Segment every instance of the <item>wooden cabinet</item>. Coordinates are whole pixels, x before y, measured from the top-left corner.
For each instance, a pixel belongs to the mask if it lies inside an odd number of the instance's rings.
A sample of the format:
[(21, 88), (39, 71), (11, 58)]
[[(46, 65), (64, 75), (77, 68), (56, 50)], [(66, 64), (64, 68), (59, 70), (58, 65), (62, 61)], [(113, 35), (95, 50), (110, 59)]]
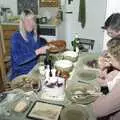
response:
[(38, 0), (40, 1), (39, 4), (40, 2), (40, 7), (58, 7), (60, 2), (60, 0)]

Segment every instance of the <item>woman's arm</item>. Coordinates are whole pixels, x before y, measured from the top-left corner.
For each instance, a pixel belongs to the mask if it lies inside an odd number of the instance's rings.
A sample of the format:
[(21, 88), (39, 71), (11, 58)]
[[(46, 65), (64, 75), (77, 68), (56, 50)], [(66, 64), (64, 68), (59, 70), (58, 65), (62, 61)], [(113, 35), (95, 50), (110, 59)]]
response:
[(107, 94), (106, 96), (102, 96), (97, 99), (92, 105), (93, 109), (93, 111), (96, 117), (103, 117), (111, 114), (112, 113), (116, 112), (120, 110), (120, 84), (118, 85), (114, 88), (113, 89), (111, 92), (112, 93)]
[(47, 45), (47, 40), (45, 38), (39, 37), (38, 38), (37, 42), (39, 46), (39, 48)]

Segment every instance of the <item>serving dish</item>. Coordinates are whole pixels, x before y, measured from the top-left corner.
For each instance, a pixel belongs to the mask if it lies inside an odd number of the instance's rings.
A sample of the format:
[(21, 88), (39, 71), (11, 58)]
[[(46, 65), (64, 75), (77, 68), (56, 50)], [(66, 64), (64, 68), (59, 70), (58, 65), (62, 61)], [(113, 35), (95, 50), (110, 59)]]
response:
[(49, 48), (50, 46), (49, 51), (49, 52), (54, 53), (61, 52), (65, 50), (66, 48), (66, 41), (62, 40), (55, 40), (48, 42), (48, 44)]
[(57, 70), (60, 70), (68, 72), (72, 71), (73, 65), (73, 63), (71, 61), (67, 60), (59, 60), (55, 62), (55, 66)]
[(76, 61), (78, 57), (78, 53), (77, 53), (73, 51), (65, 51), (63, 54), (63, 58), (71, 61), (74, 62)]

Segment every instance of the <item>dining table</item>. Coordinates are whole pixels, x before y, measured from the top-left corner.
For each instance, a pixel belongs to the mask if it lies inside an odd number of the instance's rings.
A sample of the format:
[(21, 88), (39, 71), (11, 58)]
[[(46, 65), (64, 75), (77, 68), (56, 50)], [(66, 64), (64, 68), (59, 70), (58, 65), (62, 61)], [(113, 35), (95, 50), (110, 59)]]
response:
[[(0, 101), (0, 120), (32, 120), (32, 119), (27, 117), (27, 115), (31, 108), (33, 104), (37, 101), (41, 101), (52, 104), (56, 104), (61, 105), (65, 107), (70, 105), (73, 103), (65, 96), (63, 101), (56, 100), (46, 99), (41, 98), (42, 92), (41, 90), (38, 92), (37, 93), (32, 90), (28, 91), (25, 91), (19, 88), (17, 88), (10, 91), (4, 92), (4, 95), (5, 93), (7, 97)], [(88, 53), (84, 52), (86, 53), (79, 53), (78, 59), (73, 64), (73, 69), (71, 73), (70, 71), (70, 76), (66, 82), (66, 88), (72, 85), (78, 84), (80, 85), (84, 83), (85, 84), (91, 84), (99, 88), (99, 84), (96, 81), (97, 76), (96, 77), (92, 82), (83, 81), (78, 75), (76, 75), (78, 71), (81, 72), (85, 70), (87, 68), (84, 68), (84, 62), (85, 56), (99, 56), (98, 54), (94, 53)], [(15, 112), (14, 109), (15, 103), (22, 98), (25, 101), (27, 101), (28, 106), (26, 110), (27, 111), (21, 112)], [(39, 80), (41, 77), (38, 67), (41, 65), (42, 61), (43, 63), (44, 58), (40, 57), (37, 64), (34, 67), (27, 75), (32, 76), (36, 76)], [(96, 118), (93, 113), (91, 103), (86, 105), (82, 104), (78, 104), (85, 108), (89, 116), (89, 119), (87, 120), (96, 120)], [(62, 54), (63, 53), (58, 53), (52, 55), (56, 57), (56, 59), (60, 59), (60, 54)], [(98, 71), (97, 69), (95, 70), (96, 74), (98, 73)], [(62, 56), (61, 59), (63, 59)]]

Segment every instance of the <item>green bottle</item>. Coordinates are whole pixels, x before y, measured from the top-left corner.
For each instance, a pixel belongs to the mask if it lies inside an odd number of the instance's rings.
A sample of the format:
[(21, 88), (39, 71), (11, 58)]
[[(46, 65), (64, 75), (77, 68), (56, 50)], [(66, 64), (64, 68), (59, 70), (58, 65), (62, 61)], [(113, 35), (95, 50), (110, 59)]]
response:
[(79, 45), (78, 35), (75, 35), (75, 37), (73, 41), (71, 43), (73, 47), (73, 51), (78, 52), (79, 52), (78, 43)]

